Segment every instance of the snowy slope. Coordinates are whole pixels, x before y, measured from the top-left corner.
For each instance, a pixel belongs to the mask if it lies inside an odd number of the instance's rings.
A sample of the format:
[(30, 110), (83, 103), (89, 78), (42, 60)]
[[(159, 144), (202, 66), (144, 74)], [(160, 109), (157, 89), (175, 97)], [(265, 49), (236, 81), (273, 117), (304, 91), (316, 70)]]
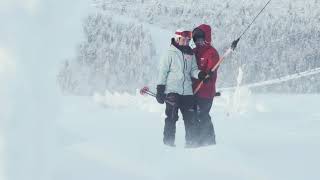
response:
[[(182, 120), (178, 122), (177, 148), (169, 148), (162, 145), (163, 107), (156, 104), (153, 99), (130, 96), (120, 98), (115, 95), (107, 94), (107, 98), (113, 102), (96, 103), (92, 99), (82, 98), (66, 98), (63, 107), (63, 112), (59, 120), (59, 126), (64, 128), (69, 133), (63, 138), (70, 140), (59, 147), (63, 149), (58, 165), (57, 179), (86, 179), (90, 178), (99, 179), (166, 179), (241, 179), (246, 180), (265, 179), (280, 180), (287, 179), (294, 180), (319, 178), (317, 171), (317, 164), (320, 159), (317, 153), (320, 149), (319, 141), (320, 115), (317, 111), (317, 105), (320, 98), (319, 95), (281, 95), (271, 94), (247, 96), (242, 102), (247, 101), (248, 106), (242, 106), (241, 111), (235, 111), (227, 115), (230, 110), (225, 101), (226, 97), (217, 100), (211, 113), (214, 118), (218, 145), (199, 149), (183, 149), (184, 130)], [(130, 104), (121, 108), (113, 103), (117, 98), (122, 103), (135, 101), (137, 105)], [(145, 107), (154, 107), (149, 110)]]

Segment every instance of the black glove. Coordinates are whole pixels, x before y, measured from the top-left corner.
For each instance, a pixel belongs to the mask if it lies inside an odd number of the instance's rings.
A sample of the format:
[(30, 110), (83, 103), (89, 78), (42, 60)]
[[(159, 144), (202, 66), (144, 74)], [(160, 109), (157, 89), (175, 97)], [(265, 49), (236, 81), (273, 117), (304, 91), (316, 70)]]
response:
[(240, 39), (239, 37), (238, 39), (233, 41), (231, 47), (232, 50), (234, 51), (237, 46), (238, 43)]
[(163, 104), (164, 104), (165, 98), (166, 96), (164, 92), (165, 92), (165, 85), (157, 85), (157, 91), (156, 98), (158, 102), (158, 103)]
[(216, 91), (215, 96), (221, 96), (221, 92), (217, 92)]
[(198, 75), (198, 79), (204, 82), (205, 83), (209, 82), (213, 74), (212, 70), (211, 72), (210, 70), (209, 73), (207, 73), (204, 71), (200, 71)]

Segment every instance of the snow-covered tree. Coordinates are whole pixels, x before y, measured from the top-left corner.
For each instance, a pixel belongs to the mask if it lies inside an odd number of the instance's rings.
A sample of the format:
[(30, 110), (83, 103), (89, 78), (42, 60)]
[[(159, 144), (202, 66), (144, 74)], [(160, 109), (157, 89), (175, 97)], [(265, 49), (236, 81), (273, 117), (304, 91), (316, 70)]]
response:
[[(87, 76), (79, 81), (87, 81), (91, 88), (90, 92), (106, 88), (126, 91), (147, 81), (151, 83), (156, 78), (156, 74), (146, 77), (146, 73), (154, 71), (158, 60), (155, 57), (154, 40), (156, 35), (150, 33), (147, 26), (154, 26), (173, 31), (181, 27), (192, 29), (203, 22), (212, 26), (213, 45), (222, 54), (231, 43), (246, 27), (261, 9), (266, 2), (247, 0), (228, 0), (223, 2), (216, 0), (209, 1), (203, 0), (194, 1), (190, 0), (150, 0), (146, 1), (140, 0), (94, 0), (97, 10), (97, 15), (90, 15), (84, 24), (87, 41), (81, 43), (76, 60), (79, 64), (83, 63), (84, 69), (74, 69), (72, 73), (81, 74), (86, 68)], [(303, 1), (297, 0), (273, 1), (261, 15), (241, 40), (236, 51), (224, 61), (219, 70), (218, 87), (227, 87), (235, 85), (239, 66), (241, 66), (244, 72), (243, 83), (250, 83), (277, 78), (287, 75), (320, 67), (320, 21), (319, 0)], [(320, 92), (320, 78), (318, 74), (312, 76), (294, 80), (275, 85), (257, 88), (256, 91), (291, 92)], [(135, 21), (126, 23), (110, 16), (116, 17), (120, 16), (127, 17)], [(133, 32), (137, 33), (136, 38), (132, 36)], [(131, 82), (133, 76), (136, 83)], [(119, 82), (122, 86), (116, 86)], [(111, 76), (113, 78), (105, 78)], [(134, 59), (134, 61), (127, 60)]]
[[(152, 81), (153, 77), (149, 75), (155, 70), (153, 70), (157, 63), (152, 62), (155, 51), (151, 37), (141, 24), (122, 24), (117, 22), (109, 16), (98, 13), (89, 16), (84, 22), (84, 31), (86, 39), (79, 45), (76, 58), (68, 61), (64, 65), (59, 75), (59, 82), (61, 86), (65, 91), (69, 91), (73, 93), (87, 95), (96, 92), (101, 92), (107, 89), (114, 91), (120, 91), (135, 92), (136, 89)], [(149, 67), (142, 70), (140, 67)]]

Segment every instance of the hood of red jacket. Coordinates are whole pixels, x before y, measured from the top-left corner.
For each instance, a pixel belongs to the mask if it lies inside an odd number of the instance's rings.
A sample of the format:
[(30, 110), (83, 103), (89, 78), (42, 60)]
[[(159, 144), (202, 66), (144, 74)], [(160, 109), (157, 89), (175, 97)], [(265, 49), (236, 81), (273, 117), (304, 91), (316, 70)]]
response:
[(205, 34), (205, 38), (206, 44), (210, 45), (212, 41), (211, 32), (211, 27), (209, 25), (205, 24), (201, 24), (201, 25), (196, 28), (198, 28), (204, 32)]

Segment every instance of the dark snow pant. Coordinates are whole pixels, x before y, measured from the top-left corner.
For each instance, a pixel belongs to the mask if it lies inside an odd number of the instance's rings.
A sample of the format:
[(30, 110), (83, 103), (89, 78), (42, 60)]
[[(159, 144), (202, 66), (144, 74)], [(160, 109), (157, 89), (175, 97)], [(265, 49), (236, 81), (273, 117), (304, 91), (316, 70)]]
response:
[(197, 144), (198, 132), (198, 122), (195, 116), (194, 106), (195, 102), (194, 96), (190, 95), (185, 96), (174, 93), (170, 93), (167, 95), (167, 99), (171, 102), (175, 104), (173, 105), (166, 103), (166, 108), (165, 112), (166, 116), (164, 130), (164, 136), (163, 140), (164, 144), (171, 146), (174, 146), (176, 129), (176, 122), (178, 119), (178, 112), (179, 108), (183, 117), (185, 128), (185, 135), (186, 147), (190, 147), (195, 145), (196, 142)]
[(196, 107), (197, 111), (196, 115), (198, 120), (199, 120), (199, 145), (202, 146), (212, 145), (216, 143), (215, 138), (215, 133), (213, 124), (211, 120), (211, 117), (209, 113), (212, 106), (213, 99), (208, 99), (196, 97)]

